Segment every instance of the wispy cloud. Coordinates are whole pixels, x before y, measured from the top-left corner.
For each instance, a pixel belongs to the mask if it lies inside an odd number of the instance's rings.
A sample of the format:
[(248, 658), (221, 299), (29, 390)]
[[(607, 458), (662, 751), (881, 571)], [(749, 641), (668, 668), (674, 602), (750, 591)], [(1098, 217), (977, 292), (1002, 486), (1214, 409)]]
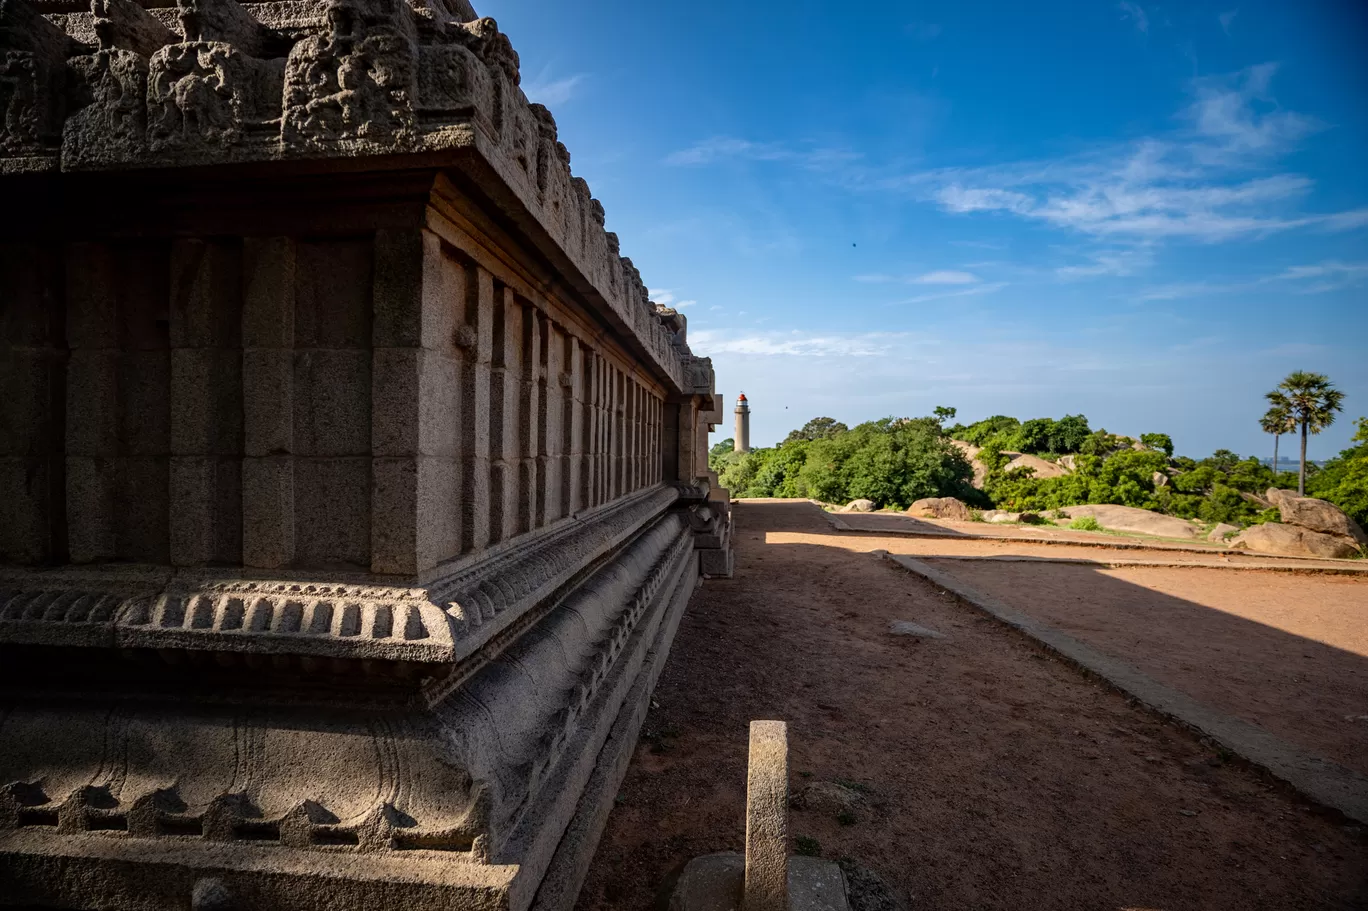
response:
[(1231, 26), (1239, 11), (1238, 9), (1233, 9), (1220, 13), (1217, 17), (1222, 29), (1226, 35), (1230, 35)]
[(587, 78), (587, 74), (579, 73), (556, 79), (549, 78), (549, 67), (544, 67), (534, 80), (523, 82), (522, 89), (529, 100), (550, 107), (568, 102)]
[(952, 285), (971, 284), (979, 281), (978, 277), (969, 272), (946, 270), (927, 272), (910, 280), (915, 284), (943, 284)]
[(1057, 276), (1064, 279), (1092, 278), (1106, 276), (1132, 276), (1150, 266), (1153, 261), (1152, 251), (1146, 246), (1129, 249), (1112, 249), (1096, 251), (1088, 255), (1089, 263), (1057, 267), (1054, 271)]
[(1144, 9), (1136, 3), (1121, 0), (1117, 7), (1122, 11), (1122, 21), (1130, 20), (1139, 32), (1148, 34), (1149, 28), (1149, 19)]
[[(658, 304), (678, 310), (687, 308), (696, 305), (697, 301), (692, 299), (682, 300), (677, 300), (674, 291), (667, 289), (648, 289), (648, 298)], [(709, 309), (719, 309), (717, 306)]]
[(902, 283), (918, 285), (960, 285), (976, 283), (980, 281), (979, 277), (970, 272), (959, 270), (936, 270), (912, 276), (899, 276), (882, 273), (859, 274), (853, 277), (855, 281), (863, 283)]
[(917, 296), (899, 301), (902, 304), (909, 304), (924, 303), (948, 298), (989, 294), (996, 292), (1007, 286), (1008, 282), (995, 282), (979, 284), (960, 290), (931, 293)]
[(1253, 291), (1271, 286), (1281, 286), (1291, 293), (1301, 295), (1322, 294), (1368, 283), (1368, 261), (1357, 262), (1325, 261), (1320, 263), (1292, 266), (1278, 272), (1247, 280), (1223, 281), (1205, 281), (1165, 284), (1144, 289), (1134, 298), (1139, 301), (1161, 301), (1215, 294), (1224, 294)]
[(845, 149), (818, 146), (809, 144), (793, 144), (758, 142), (727, 136), (716, 136), (698, 142), (688, 147), (669, 154), (664, 160), (665, 164), (675, 166), (697, 166), (713, 164), (723, 160), (784, 161), (811, 168), (822, 168), (855, 160), (861, 157), (858, 153)]
[(1178, 113), (1182, 127), (1168, 134), (1093, 149), (1065, 158), (973, 168), (940, 168), (882, 182), (932, 201), (950, 214), (991, 213), (1035, 220), (1101, 237), (1140, 241), (1179, 238), (1212, 242), (1308, 227), (1343, 231), (1368, 224), (1368, 210), (1310, 214), (1298, 212), (1296, 204), (1313, 188), (1311, 179), (1293, 172), (1251, 177), (1249, 172), (1266, 168), (1322, 127), (1314, 118), (1278, 108), (1270, 89), (1277, 65), (1263, 64), (1230, 75), (1193, 80), (1191, 102)]
[(808, 357), (865, 357), (889, 354), (900, 348), (913, 335), (901, 332), (835, 333), (807, 333), (796, 330), (786, 332), (727, 329), (694, 331), (691, 336), (691, 344), (700, 350), (707, 350), (710, 355), (731, 354), (755, 356)]
[[(1211, 164), (1240, 163), (1249, 154), (1282, 153), (1289, 150), (1298, 141), (1321, 128), (1321, 124), (1313, 118), (1276, 107), (1276, 100), (1271, 93), (1271, 84), (1278, 68), (1277, 63), (1265, 63), (1231, 74), (1193, 80), (1194, 102), (1184, 113), (1201, 136), (1212, 141), (1192, 146), (1197, 162)], [(1272, 105), (1273, 110), (1259, 110)]]

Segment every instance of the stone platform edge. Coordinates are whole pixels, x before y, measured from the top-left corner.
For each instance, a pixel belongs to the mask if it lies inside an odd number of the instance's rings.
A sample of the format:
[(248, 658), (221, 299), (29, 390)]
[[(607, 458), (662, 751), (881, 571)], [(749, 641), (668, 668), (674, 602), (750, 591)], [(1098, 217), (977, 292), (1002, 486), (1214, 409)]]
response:
[(876, 550), (874, 554), (928, 581), (1048, 649), (1081, 670), (1096, 677), (1160, 715), (1225, 748), (1314, 803), (1337, 812), (1358, 824), (1368, 824), (1368, 778), (1336, 763), (1308, 754), (1256, 725), (1225, 714), (1151, 678), (1126, 663), (1105, 654), (1048, 625), (1020, 613), (922, 561), (906, 556)]

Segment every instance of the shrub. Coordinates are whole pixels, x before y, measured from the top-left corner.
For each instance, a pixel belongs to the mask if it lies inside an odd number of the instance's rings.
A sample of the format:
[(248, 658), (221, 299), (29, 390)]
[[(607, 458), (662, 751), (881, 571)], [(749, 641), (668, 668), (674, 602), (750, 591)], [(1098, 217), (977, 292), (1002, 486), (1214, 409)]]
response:
[(1103, 530), (1101, 526), (1093, 516), (1081, 516), (1071, 521), (1068, 527), (1073, 530), (1092, 531), (1099, 531)]

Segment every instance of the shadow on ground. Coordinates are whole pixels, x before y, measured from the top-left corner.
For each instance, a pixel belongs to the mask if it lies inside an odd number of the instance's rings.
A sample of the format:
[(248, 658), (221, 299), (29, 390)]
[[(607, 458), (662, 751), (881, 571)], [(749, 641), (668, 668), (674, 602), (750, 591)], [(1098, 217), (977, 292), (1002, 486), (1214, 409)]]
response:
[[(1064, 664), (1022, 637), (921, 580), (862, 551), (869, 539), (839, 535), (809, 503), (738, 504), (736, 578), (708, 582), (686, 614), (628, 775), (580, 898), (580, 910), (649, 908), (668, 872), (700, 853), (743, 849), (746, 726), (752, 718), (779, 718), (790, 722), (792, 789), (836, 781), (853, 800), (840, 814), (823, 805), (794, 811), (790, 830), (827, 857), (852, 857), (886, 878), (912, 908), (1071, 908), (1224, 909), (1357, 908), (1368, 902), (1368, 856), (1362, 831), (1324, 814)], [(890, 635), (889, 623), (906, 619), (946, 634), (938, 640)], [(782, 530), (820, 536), (823, 543), (765, 544), (766, 534)]]

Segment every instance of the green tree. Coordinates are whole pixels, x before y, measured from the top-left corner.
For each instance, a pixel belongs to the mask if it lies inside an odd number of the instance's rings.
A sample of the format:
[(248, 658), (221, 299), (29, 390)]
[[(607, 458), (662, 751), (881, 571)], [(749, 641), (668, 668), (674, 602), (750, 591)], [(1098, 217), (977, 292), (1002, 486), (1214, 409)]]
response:
[(708, 455), (708, 464), (711, 471), (720, 473), (725, 465), (728, 458), (734, 451), (734, 438), (727, 438), (710, 447)]
[(1297, 428), (1296, 422), (1289, 409), (1280, 405), (1273, 405), (1260, 420), (1261, 429), (1265, 432), (1274, 435), (1275, 439), (1272, 468), (1276, 476), (1279, 469), (1278, 463), (1280, 435), (1295, 432)]
[(938, 424), (943, 425), (946, 421), (951, 420), (956, 416), (957, 409), (946, 406), (936, 406), (933, 411), (934, 418)]
[[(778, 490), (802, 489), (807, 495), (826, 502), (843, 502), (866, 497), (880, 506), (902, 508), (923, 497), (950, 495), (978, 501), (978, 494), (972, 487), (973, 468), (960, 452), (942, 433), (939, 422), (933, 417), (909, 419), (888, 418), (859, 425), (847, 432), (808, 442), (805, 459), (795, 479), (788, 472)], [(793, 444), (785, 444), (781, 452)]]
[(1228, 473), (1240, 460), (1238, 454), (1226, 449), (1218, 449), (1209, 457), (1201, 461), (1199, 465), (1208, 466), (1222, 473)]
[(1312, 495), (1333, 503), (1363, 526), (1368, 527), (1368, 418), (1362, 417), (1355, 422), (1357, 429), (1352, 439), (1355, 445), (1341, 452), (1338, 457), (1328, 461), (1325, 466), (1310, 479)]
[(1334, 387), (1326, 375), (1305, 371), (1295, 371), (1287, 376), (1275, 390), (1265, 395), (1272, 409), (1285, 409), (1300, 429), (1300, 463), (1298, 483), (1298, 494), (1305, 496), (1306, 468), (1306, 450), (1308, 434), (1317, 434), (1334, 423), (1336, 413), (1342, 410), (1344, 393)]
[(1002, 415), (996, 415), (967, 426), (957, 425), (946, 432), (953, 438), (959, 439), (977, 446), (987, 445), (990, 441), (997, 440), (1002, 448), (1011, 448), (1008, 441), (1014, 438), (1021, 425), (1020, 421), (1013, 417)]
[(1083, 414), (1077, 415), (1067, 415), (1054, 423), (1051, 429), (1049, 449), (1053, 452), (1063, 454), (1079, 452), (1082, 445), (1092, 433), (1087, 419)]
[(848, 426), (830, 417), (818, 417), (808, 421), (802, 428), (791, 431), (783, 443), (801, 440), (806, 441), (829, 438), (848, 431)]
[(1150, 449), (1163, 452), (1168, 458), (1173, 456), (1174, 446), (1171, 438), (1168, 434), (1158, 433), (1147, 433), (1141, 435), (1140, 442)]
[(1049, 452), (1051, 444), (1051, 437), (1054, 430), (1055, 422), (1049, 418), (1038, 418), (1025, 421), (1017, 432), (1017, 444), (1022, 452), (1030, 453)]

